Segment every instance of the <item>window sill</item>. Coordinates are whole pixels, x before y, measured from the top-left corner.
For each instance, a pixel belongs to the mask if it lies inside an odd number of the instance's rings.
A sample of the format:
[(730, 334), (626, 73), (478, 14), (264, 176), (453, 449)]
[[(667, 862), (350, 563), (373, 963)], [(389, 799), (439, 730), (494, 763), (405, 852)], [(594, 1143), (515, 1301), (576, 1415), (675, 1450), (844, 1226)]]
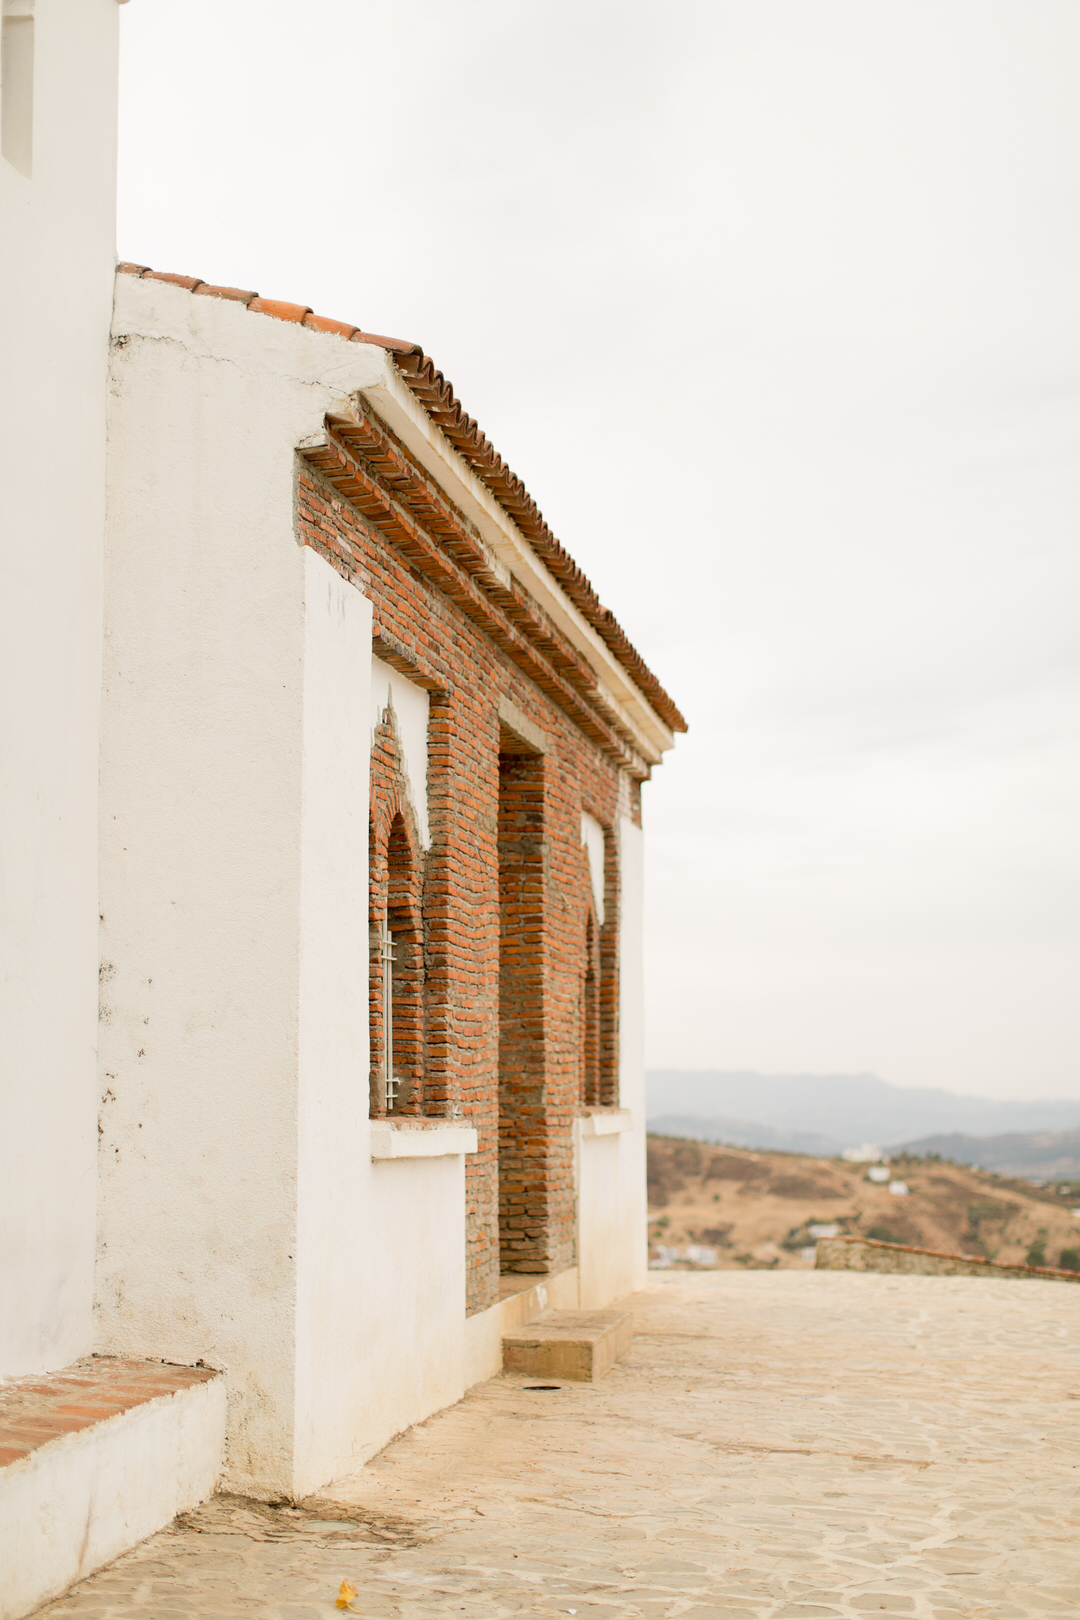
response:
[(603, 1136), (620, 1133), (631, 1129), (633, 1125), (631, 1110), (619, 1108), (607, 1111), (595, 1112), (580, 1116), (578, 1121), (582, 1137)]
[(399, 1124), (384, 1120), (373, 1120), (371, 1124), (371, 1158), (375, 1160), (431, 1158), (468, 1154), (477, 1151), (478, 1139), (476, 1129), (463, 1124), (450, 1122), (431, 1124)]

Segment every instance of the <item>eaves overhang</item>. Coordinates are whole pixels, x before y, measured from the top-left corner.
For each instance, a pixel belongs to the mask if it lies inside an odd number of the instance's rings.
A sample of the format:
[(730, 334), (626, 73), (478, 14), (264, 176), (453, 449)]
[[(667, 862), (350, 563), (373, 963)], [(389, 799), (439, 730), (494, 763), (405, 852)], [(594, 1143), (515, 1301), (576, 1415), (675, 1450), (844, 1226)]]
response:
[[(308, 307), (261, 298), (256, 294), (123, 262), (117, 273), (169, 284), (193, 294), (243, 304), (247, 310), (380, 352), (383, 363), (368, 373), (351, 406), (326, 421), (331, 434), (374, 410), (490, 551), (493, 579), (505, 571), (529, 594), (557, 632), (591, 668), (591, 700), (636, 759), (626, 761), (635, 774), (645, 774), (673, 744), (675, 731), (686, 731), (686, 721), (578, 567), (548, 529), (534, 501), (456, 399), (450, 386), (418, 346), (315, 315)], [(319, 446), (313, 439), (297, 448), (310, 459)]]

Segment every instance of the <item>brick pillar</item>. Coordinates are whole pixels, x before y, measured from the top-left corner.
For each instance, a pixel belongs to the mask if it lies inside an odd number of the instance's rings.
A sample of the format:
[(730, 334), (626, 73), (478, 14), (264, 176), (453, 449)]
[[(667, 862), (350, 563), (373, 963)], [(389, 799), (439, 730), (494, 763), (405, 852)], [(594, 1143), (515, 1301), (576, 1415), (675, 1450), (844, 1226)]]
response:
[(499, 990), (499, 1213), (500, 1265), (503, 1272), (547, 1272), (551, 1267), (548, 1167), (550, 1130), (546, 1093), (545, 988), (545, 930), (546, 866), (544, 757), (536, 754), (502, 752), (499, 758), (499, 806), (498, 829), (500, 917)]
[(497, 756), (491, 745), (490, 711), (459, 689), (430, 710), (428, 800), (432, 839), (425, 884), (427, 1068), (425, 1092), (435, 1110), (465, 1119), (477, 1129), (480, 1147), (466, 1161), (467, 1309), (472, 1313), (493, 1304), (498, 1292), (497, 1128), (498, 886), (496, 834)]

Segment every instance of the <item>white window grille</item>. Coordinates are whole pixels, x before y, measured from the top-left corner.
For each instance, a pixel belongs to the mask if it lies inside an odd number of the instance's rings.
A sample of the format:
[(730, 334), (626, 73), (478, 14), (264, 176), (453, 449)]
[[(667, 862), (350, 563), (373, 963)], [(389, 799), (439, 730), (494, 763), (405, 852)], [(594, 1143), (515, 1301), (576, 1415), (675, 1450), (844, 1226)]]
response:
[(393, 1053), (394, 1049), (393, 1032), (393, 972), (395, 947), (393, 933), (384, 925), (381, 936), (381, 958), (383, 966), (383, 1022), (384, 1044), (384, 1106), (387, 1113), (394, 1111), (399, 1089), (399, 1080), (394, 1074)]

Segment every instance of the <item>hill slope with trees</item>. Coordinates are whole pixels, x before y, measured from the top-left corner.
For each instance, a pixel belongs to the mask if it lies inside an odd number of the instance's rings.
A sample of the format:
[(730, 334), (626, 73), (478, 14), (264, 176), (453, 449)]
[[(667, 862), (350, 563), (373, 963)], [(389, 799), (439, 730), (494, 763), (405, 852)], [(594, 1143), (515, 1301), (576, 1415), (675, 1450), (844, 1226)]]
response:
[[(934, 1158), (902, 1154), (892, 1159), (885, 1180), (870, 1179), (872, 1169), (880, 1176), (883, 1169), (832, 1158), (724, 1147), (650, 1134), (648, 1146), (650, 1263), (701, 1264), (726, 1268), (807, 1268), (813, 1264), (814, 1227), (835, 1227), (839, 1234), (859, 1235), (999, 1260), (1080, 1269), (1080, 1204), (1080, 1179), (1042, 1186)], [(907, 1193), (889, 1190), (902, 1183)]]

